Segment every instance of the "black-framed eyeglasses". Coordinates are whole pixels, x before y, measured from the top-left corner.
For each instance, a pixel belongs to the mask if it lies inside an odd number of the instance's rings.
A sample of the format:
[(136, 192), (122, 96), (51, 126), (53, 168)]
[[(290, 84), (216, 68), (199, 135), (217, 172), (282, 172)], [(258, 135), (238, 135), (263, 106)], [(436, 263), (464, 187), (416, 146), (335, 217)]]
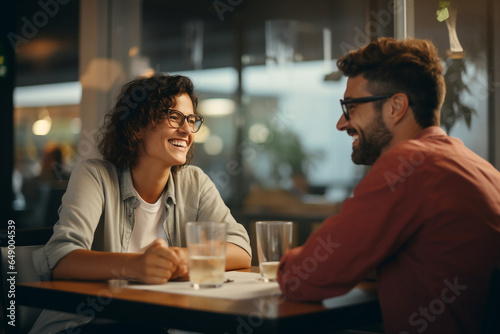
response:
[(349, 114), (349, 110), (348, 105), (351, 104), (365, 103), (372, 102), (392, 97), (395, 94), (386, 94), (384, 95), (378, 95), (365, 97), (357, 98), (350, 98), (345, 100), (341, 99), (340, 98), (340, 102), (344, 116), (345, 116), (346, 120), (350, 120)]
[(186, 119), (191, 132), (194, 133), (198, 132), (202, 125), (204, 121), (203, 116), (196, 114), (185, 115), (181, 112), (177, 110), (173, 109), (167, 109), (166, 112), (168, 122), (170, 126), (176, 129), (182, 127)]

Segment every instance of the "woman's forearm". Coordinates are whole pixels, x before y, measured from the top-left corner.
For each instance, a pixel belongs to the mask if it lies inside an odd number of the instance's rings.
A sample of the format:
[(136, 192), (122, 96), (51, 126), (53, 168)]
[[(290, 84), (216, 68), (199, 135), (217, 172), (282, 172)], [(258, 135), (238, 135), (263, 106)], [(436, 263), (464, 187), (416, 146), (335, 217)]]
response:
[(176, 248), (169, 248), (164, 240), (158, 239), (148, 246), (144, 253), (120, 253), (102, 252), (80, 249), (71, 252), (61, 259), (54, 269), (52, 274), (53, 279), (73, 279), (94, 280), (123, 279), (134, 280), (150, 284), (161, 284), (166, 283), (169, 279), (187, 275), (187, 264), (181, 251)]
[(249, 254), (242, 248), (232, 243), (228, 242), (226, 246), (226, 270), (232, 270), (245, 268), (249, 268), (251, 265), (251, 258)]
[[(181, 258), (187, 258), (187, 248), (179, 248), (185, 255), (183, 256), (178, 252), (177, 256), (164, 253), (164, 249), (160, 248), (156, 250), (163, 253), (160, 254), (160, 260), (168, 259), (168, 261), (160, 266), (160, 262), (156, 261), (146, 261), (140, 258), (146, 254), (128, 253), (121, 253), (101, 252), (81, 249), (73, 251), (60, 260), (53, 270), (52, 279), (58, 279), (106, 280), (111, 279), (133, 279), (153, 283), (162, 283), (157, 280), (165, 281), (169, 279), (177, 266), (176, 263), (182, 262)], [(251, 258), (247, 252), (235, 244), (227, 243), (226, 248), (226, 270), (232, 270), (251, 267)], [(148, 268), (147, 264), (152, 262), (155, 263), (153, 268)]]
[(127, 253), (118, 253), (102, 252), (80, 249), (71, 252), (61, 259), (54, 269), (52, 275), (53, 279), (72, 279), (95, 280), (120, 279), (133, 279), (136, 275), (129, 264), (141, 254)]

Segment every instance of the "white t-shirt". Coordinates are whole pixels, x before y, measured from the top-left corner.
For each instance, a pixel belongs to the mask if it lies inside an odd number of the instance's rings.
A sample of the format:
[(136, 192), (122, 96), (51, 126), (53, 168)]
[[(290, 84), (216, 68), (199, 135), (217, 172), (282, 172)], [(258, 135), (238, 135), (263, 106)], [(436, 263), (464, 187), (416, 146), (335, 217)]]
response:
[(145, 248), (151, 244), (155, 240), (159, 238), (163, 239), (167, 242), (167, 237), (163, 225), (166, 218), (166, 209), (164, 203), (164, 199), (165, 193), (163, 193), (157, 201), (152, 204), (147, 202), (142, 199), (134, 188), (135, 195), (139, 200), (140, 204), (135, 210), (135, 221), (128, 249), (128, 253), (140, 253), (144, 252)]

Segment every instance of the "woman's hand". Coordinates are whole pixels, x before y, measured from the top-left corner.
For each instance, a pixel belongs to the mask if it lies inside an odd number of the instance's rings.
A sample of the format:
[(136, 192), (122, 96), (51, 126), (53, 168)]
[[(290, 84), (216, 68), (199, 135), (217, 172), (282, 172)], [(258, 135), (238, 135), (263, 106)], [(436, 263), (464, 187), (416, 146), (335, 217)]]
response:
[(136, 280), (149, 284), (161, 284), (165, 283), (170, 279), (176, 278), (187, 274), (187, 256), (182, 255), (182, 250), (174, 247), (170, 248), (163, 239), (157, 239), (148, 246), (143, 254), (140, 254), (131, 261), (130, 266), (127, 271)]
[(157, 239), (148, 246), (143, 253), (127, 253), (105, 252), (95, 251), (83, 249), (78, 249), (69, 253), (58, 262), (53, 271), (52, 278), (57, 279), (98, 280), (121, 279), (133, 280), (151, 284), (163, 284), (172, 279), (188, 275), (187, 248), (168, 247), (165, 241), (161, 239)]
[(177, 269), (172, 275), (171, 279), (174, 279), (188, 276), (189, 272), (188, 261), (188, 253), (187, 248), (175, 247), (170, 247), (171, 250), (174, 251), (180, 260), (180, 261), (179, 265)]

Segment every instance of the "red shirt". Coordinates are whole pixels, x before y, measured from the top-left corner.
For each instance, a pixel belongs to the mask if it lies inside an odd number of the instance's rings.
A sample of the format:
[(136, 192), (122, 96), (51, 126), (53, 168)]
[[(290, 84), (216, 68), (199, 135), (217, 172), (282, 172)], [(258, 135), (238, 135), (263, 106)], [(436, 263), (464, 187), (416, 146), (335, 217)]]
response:
[(460, 140), (447, 136), (439, 126), (423, 129), (414, 139), (401, 143), (382, 154), (355, 189), (351, 198), (345, 200), (338, 215), (330, 217), (310, 236), (305, 244), (288, 252), (281, 261), (278, 276), (280, 287), (287, 298), (294, 300), (318, 300), (346, 293), (373, 270), (377, 270), (379, 298), (387, 333), (473, 333), (481, 330), (490, 276), (494, 265), (500, 261), (500, 171), (465, 147)]

